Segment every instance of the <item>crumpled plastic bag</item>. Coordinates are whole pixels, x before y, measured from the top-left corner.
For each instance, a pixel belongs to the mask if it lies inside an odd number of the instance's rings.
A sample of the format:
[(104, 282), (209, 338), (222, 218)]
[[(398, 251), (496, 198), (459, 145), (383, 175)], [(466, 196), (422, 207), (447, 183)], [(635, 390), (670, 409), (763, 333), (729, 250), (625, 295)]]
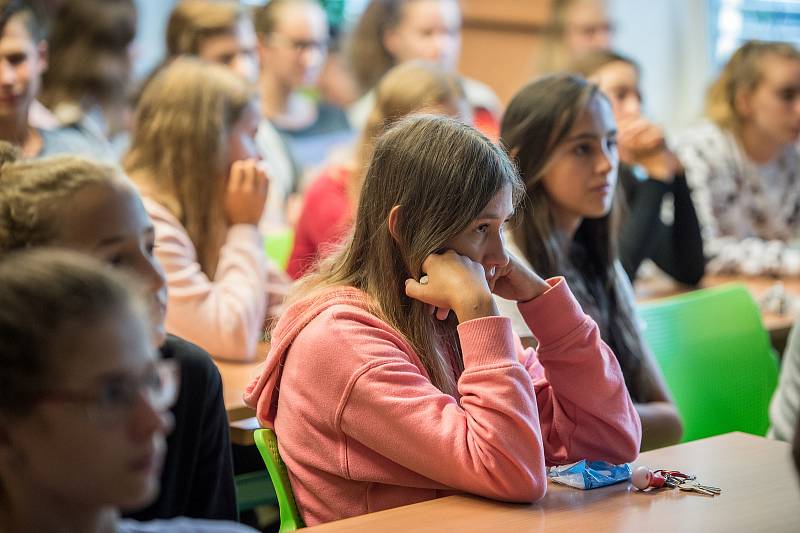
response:
[(554, 482), (585, 490), (591, 489), (614, 484), (630, 479), (632, 471), (629, 463), (617, 465), (601, 461), (592, 461), (583, 460), (567, 465), (553, 466), (548, 468), (548, 477)]

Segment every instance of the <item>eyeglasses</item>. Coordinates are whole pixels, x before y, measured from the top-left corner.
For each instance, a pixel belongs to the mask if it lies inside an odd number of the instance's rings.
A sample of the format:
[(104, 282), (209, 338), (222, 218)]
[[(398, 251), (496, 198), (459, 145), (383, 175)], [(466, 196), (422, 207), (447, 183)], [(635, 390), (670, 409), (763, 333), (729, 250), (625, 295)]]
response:
[(295, 40), (278, 33), (271, 33), (269, 39), (274, 40), (282, 46), (289, 48), (296, 53), (300, 54), (310, 50), (316, 51), (320, 53), (327, 53), (329, 46), (329, 42), (327, 39), (323, 41), (303, 40)]
[(177, 398), (179, 386), (179, 368), (177, 362), (172, 360), (159, 360), (143, 374), (137, 377), (129, 376), (116, 376), (108, 379), (92, 392), (57, 390), (46, 391), (40, 401), (82, 404), (88, 417), (95, 423), (105, 426), (112, 425), (128, 417), (134, 409), (140, 394), (157, 412), (164, 412), (174, 404)]

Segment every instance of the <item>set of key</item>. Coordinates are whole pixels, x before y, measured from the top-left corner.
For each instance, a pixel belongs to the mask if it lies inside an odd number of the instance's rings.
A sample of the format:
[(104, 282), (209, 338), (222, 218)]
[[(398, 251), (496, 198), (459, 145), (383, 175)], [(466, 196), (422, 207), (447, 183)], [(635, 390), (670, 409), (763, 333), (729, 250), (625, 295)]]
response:
[(664, 485), (673, 488), (677, 488), (682, 491), (689, 492), (695, 492), (710, 496), (718, 495), (722, 492), (720, 488), (701, 484), (696, 480), (696, 476), (683, 473), (679, 471), (661, 470), (656, 470), (655, 473), (665, 477)]
[(640, 466), (633, 473), (631, 479), (632, 484), (640, 490), (646, 490), (652, 488), (656, 489), (666, 487), (673, 489), (677, 488), (682, 491), (699, 493), (704, 495), (713, 496), (721, 494), (722, 490), (720, 488), (707, 485), (703, 485), (696, 481), (696, 476), (673, 470), (666, 470), (662, 469), (651, 471), (645, 467)]

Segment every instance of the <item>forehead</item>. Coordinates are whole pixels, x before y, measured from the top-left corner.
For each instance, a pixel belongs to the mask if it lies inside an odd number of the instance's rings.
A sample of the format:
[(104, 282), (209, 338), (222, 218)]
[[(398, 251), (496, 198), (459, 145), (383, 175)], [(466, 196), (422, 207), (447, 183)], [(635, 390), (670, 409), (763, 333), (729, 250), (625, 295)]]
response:
[(496, 217), (502, 219), (508, 218), (513, 212), (514, 208), (513, 203), (512, 191), (510, 185), (506, 185), (492, 197), (477, 218), (483, 218)]
[(775, 54), (768, 54), (760, 61), (760, 67), (763, 81), (773, 85), (790, 84), (796, 84), (800, 83), (800, 59), (791, 58)]
[(149, 230), (152, 225), (137, 194), (132, 186), (122, 183), (109, 183), (88, 184), (76, 192), (57, 213), (59, 227), (63, 228), (57, 238), (61, 243), (80, 247), (93, 248), (102, 242), (112, 239), (138, 239), (141, 234)]
[(603, 96), (597, 94), (589, 100), (586, 106), (579, 115), (570, 133), (570, 137), (576, 135), (587, 133), (603, 136), (616, 129), (616, 125), (610, 104)]
[(0, 35), (0, 53), (7, 53), (18, 50), (25, 49), (34, 48), (36, 44), (25, 23), (26, 14), (22, 13), (18, 13), (9, 19)]
[(601, 0), (580, 0), (572, 4), (566, 13), (567, 23), (578, 26), (587, 26), (607, 24), (609, 22), (605, 2)]
[(628, 63), (621, 61), (614, 61), (603, 66), (590, 76), (590, 80), (596, 83), (602, 88), (609, 87), (638, 85), (638, 73), (636, 69)]
[(54, 369), (60, 386), (67, 389), (85, 387), (110, 374), (127, 373), (138, 374), (157, 357), (150, 343), (149, 330), (140, 316), (130, 308), (119, 308), (114, 312), (100, 320), (83, 321), (78, 317), (70, 324), (65, 324), (65, 334), (58, 337), (65, 340), (54, 348), (60, 353), (55, 354)]
[(327, 33), (327, 18), (322, 8), (314, 4), (302, 2), (295, 2), (284, 6), (279, 10), (275, 28), (277, 32), (284, 33), (290, 36), (299, 36), (312, 35), (316, 37), (323, 36)]
[(402, 17), (401, 24), (405, 24), (413, 26), (436, 26), (443, 25), (449, 28), (456, 28), (460, 27), (461, 21), (461, 15), (459, 6), (455, 0), (412, 0), (405, 3), (402, 12)]

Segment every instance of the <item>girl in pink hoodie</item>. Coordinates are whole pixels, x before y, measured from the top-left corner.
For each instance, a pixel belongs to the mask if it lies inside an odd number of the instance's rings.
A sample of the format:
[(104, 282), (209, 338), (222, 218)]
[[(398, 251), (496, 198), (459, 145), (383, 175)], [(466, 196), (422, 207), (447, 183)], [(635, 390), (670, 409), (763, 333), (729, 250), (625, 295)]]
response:
[[(244, 400), (256, 408), (261, 424), (275, 429), (302, 517), (311, 525), (462, 492), (508, 501), (535, 502), (546, 492), (546, 465), (572, 462), (584, 458), (620, 463), (636, 459), (642, 430), (614, 355), (600, 338), (596, 324), (581, 310), (562, 277), (544, 280), (507, 253), (502, 230), (523, 193), (522, 182), (505, 153), (477, 131), (446, 117), (416, 116), (403, 120), (378, 140), (365, 177), (353, 232), (340, 250), (297, 286), (289, 307), (272, 332), (272, 345), (263, 374), (249, 386)], [(523, 350), (507, 318), (498, 316), (492, 293), (514, 301), (538, 340), (538, 351)]]

